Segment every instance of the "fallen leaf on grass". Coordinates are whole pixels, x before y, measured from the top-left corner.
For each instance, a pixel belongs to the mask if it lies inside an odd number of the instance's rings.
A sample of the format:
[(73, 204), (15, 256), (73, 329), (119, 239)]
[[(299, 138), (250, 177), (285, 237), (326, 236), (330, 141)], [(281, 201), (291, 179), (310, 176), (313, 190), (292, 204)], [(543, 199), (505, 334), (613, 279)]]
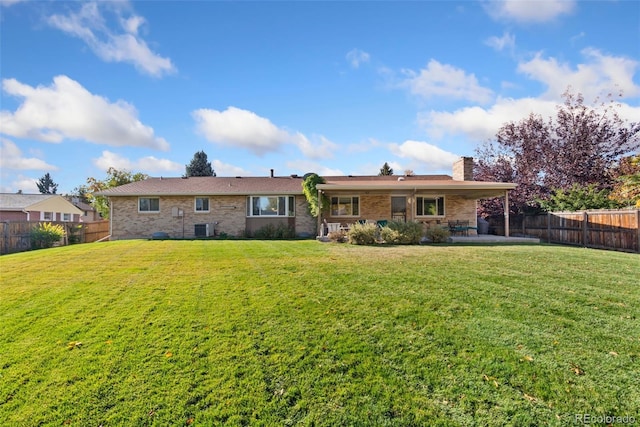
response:
[(532, 402), (535, 402), (537, 399), (536, 398), (525, 393), (524, 392), (524, 397), (528, 400)]
[(610, 351), (609, 354), (610, 355), (614, 356), (618, 356), (618, 353), (614, 351)]
[(571, 367), (573, 372), (577, 375), (583, 375), (585, 374), (584, 370), (581, 369), (578, 365), (572, 364)]
[(79, 348), (82, 346), (82, 342), (76, 341), (72, 341), (67, 344), (69, 350), (73, 350), (75, 348)]
[(173, 356), (173, 353), (169, 351), (165, 353), (165, 357), (169, 358)]

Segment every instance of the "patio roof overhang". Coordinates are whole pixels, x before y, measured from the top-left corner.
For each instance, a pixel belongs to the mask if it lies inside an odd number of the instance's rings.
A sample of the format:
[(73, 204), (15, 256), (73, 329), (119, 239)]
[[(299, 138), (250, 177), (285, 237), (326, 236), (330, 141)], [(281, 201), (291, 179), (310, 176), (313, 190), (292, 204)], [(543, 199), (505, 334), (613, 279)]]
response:
[(352, 181), (336, 181), (323, 184), (319, 184), (315, 187), (324, 193), (335, 192), (380, 192), (403, 193), (435, 193), (448, 195), (457, 195), (472, 199), (476, 199), (505, 196), (505, 192), (516, 188), (517, 184), (511, 183), (471, 181), (457, 181), (453, 180), (439, 181), (419, 181), (413, 180), (388, 182), (382, 182), (360, 181), (354, 180)]

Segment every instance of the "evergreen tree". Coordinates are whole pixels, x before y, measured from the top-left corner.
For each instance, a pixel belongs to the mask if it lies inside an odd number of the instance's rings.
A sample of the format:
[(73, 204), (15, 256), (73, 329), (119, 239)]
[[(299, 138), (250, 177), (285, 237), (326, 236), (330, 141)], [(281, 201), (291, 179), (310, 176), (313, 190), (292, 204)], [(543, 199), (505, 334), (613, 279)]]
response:
[(381, 176), (393, 175), (393, 170), (389, 165), (387, 162), (385, 162), (378, 175)]
[(186, 171), (185, 176), (189, 177), (216, 176), (211, 164), (208, 160), (207, 155), (204, 151), (199, 151), (194, 154), (194, 156), (189, 165), (186, 165)]
[(56, 194), (58, 186), (51, 177), (49, 173), (47, 173), (37, 181), (37, 186), (41, 194)]

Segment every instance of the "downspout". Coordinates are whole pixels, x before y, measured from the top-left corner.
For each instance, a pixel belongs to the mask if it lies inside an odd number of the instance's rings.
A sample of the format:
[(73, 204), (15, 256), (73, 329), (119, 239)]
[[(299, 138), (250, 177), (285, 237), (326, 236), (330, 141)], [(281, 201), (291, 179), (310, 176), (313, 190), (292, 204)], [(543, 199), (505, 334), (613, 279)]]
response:
[(109, 219), (109, 235), (112, 236), (113, 234), (113, 213), (114, 215), (113, 208), (112, 200), (109, 196), (108, 201), (109, 199), (109, 214), (110, 212)]

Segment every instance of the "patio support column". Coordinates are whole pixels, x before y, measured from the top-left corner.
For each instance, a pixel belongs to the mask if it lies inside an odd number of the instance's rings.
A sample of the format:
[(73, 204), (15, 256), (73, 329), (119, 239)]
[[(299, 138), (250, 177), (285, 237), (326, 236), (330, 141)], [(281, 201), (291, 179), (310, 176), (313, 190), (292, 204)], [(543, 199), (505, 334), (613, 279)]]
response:
[(322, 190), (318, 189), (317, 192), (318, 207), (317, 224), (317, 228), (318, 236), (323, 237), (323, 232), (321, 216), (322, 218), (322, 205), (321, 200), (322, 194)]
[(504, 209), (505, 225), (504, 230), (505, 228), (505, 237), (509, 237), (509, 207), (509, 201), (508, 190), (505, 191), (504, 204)]

